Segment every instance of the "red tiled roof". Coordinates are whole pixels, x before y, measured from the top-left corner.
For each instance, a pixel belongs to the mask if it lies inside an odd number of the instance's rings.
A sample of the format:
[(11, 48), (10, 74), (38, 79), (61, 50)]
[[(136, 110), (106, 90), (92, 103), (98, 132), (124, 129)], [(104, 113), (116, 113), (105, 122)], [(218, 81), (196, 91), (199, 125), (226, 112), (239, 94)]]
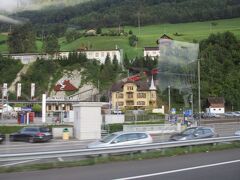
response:
[(208, 97), (207, 102), (208, 100), (209, 106), (214, 107), (220, 107), (224, 106), (225, 102), (224, 98), (222, 97)]
[(158, 44), (160, 44), (160, 39), (164, 39), (164, 42), (166, 39), (166, 43), (169, 39), (169, 41), (174, 39), (172, 39), (172, 38), (165, 34), (164, 34), (155, 42)]
[(61, 86), (61, 84), (57, 84), (54, 88), (55, 91), (74, 91), (78, 89), (73, 85), (70, 83), (70, 80), (64, 80), (64, 82), (63, 82)]
[(123, 86), (128, 83), (132, 83), (136, 85), (137, 86), (137, 90), (140, 91), (149, 91), (149, 84), (145, 81), (134, 81), (129, 79), (125, 82), (121, 81), (117, 83), (113, 84), (112, 88), (111, 89), (112, 92), (121, 91), (123, 91)]

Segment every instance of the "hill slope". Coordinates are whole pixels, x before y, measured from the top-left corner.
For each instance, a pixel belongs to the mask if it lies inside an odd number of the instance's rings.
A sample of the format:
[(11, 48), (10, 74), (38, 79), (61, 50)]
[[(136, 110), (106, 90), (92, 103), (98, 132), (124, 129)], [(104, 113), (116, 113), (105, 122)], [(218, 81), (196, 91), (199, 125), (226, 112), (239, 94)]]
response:
[[(240, 18), (236, 18), (234, 19), (230, 19), (213, 21), (199, 22), (191, 23), (169, 24), (162, 24), (146, 26), (141, 27), (140, 33), (138, 27), (132, 27), (128, 26), (124, 27), (124, 31), (127, 32), (130, 30), (139, 37), (139, 42), (136, 47), (131, 47), (128, 43), (128, 37), (122, 36), (106, 36), (84, 37), (80, 38), (76, 40), (71, 43), (67, 43), (63, 38), (60, 39), (61, 45), (61, 50), (65, 51), (78, 49), (81, 45), (90, 46), (94, 49), (110, 49), (115, 48), (116, 44), (120, 48), (124, 49), (124, 52), (128, 54), (129, 57), (143, 56), (143, 47), (150, 46), (157, 46), (156, 41), (159, 37), (165, 33), (172, 37), (173, 39), (181, 41), (193, 42), (195, 40), (199, 42), (200, 40), (205, 39), (212, 33), (219, 33), (227, 31), (233, 32), (238, 39), (240, 39)], [(105, 29), (102, 31), (106, 31), (109, 29)]]
[[(138, 35), (139, 41), (136, 47), (131, 47), (128, 43), (128, 37), (124, 36), (100, 36), (82, 37), (70, 43), (66, 43), (65, 37), (59, 38), (60, 45), (62, 51), (72, 51), (84, 46), (94, 49), (112, 49), (116, 47), (116, 45), (124, 50), (125, 54), (126, 52), (129, 57), (143, 56), (143, 47), (148, 46), (157, 46), (156, 41), (161, 35), (165, 33), (172, 37), (173, 39), (181, 41), (193, 42), (193, 40), (199, 41), (208, 37), (210, 33), (215, 33), (229, 31), (235, 34), (235, 36), (240, 40), (240, 18), (236, 18), (230, 19), (211, 21), (199, 22), (188, 23), (172, 24), (163, 24), (144, 26), (141, 27), (140, 30), (136, 27), (130, 26), (123, 27), (125, 32), (132, 30), (134, 34)], [(7, 52), (7, 48), (6, 41), (7, 37), (6, 34), (2, 35), (0, 33), (0, 52)], [(39, 53), (42, 46), (42, 42), (38, 40), (37, 43)], [(106, 28), (101, 31), (106, 32), (110, 29)]]
[(43, 11), (39, 11), (23, 12), (16, 15), (29, 19), (34, 24), (64, 23), (70, 25), (74, 25), (80, 28), (107, 27), (112, 27), (120, 25), (124, 26), (129, 25), (138, 26), (138, 23), (145, 25), (163, 23), (175, 23), (199, 21), (214, 20), (228, 18), (240, 17), (240, 2), (237, 0), (165, 0), (95, 0), (73, 6), (66, 7), (62, 9), (47, 9)]

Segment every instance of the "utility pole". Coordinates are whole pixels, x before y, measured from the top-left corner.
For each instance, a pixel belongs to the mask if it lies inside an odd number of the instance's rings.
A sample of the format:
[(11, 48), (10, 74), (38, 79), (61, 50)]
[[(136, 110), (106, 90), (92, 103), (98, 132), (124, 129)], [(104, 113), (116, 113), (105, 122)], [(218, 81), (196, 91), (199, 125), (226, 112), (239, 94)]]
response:
[(201, 94), (200, 89), (200, 59), (198, 59), (198, 105), (199, 119), (199, 126), (201, 123), (201, 95), (200, 92)]
[(171, 99), (170, 88), (170, 84), (168, 87), (168, 93), (169, 107), (169, 114), (171, 110)]
[(140, 36), (140, 25), (141, 27), (140, 18), (140, 10), (138, 13), (138, 36)]
[(3, 97), (4, 99), (3, 92), (4, 91), (3, 88), (4, 90), (3, 86), (1, 90), (2, 94), (2, 109), (1, 116), (1, 120), (3, 120), (3, 104), (4, 102)]
[(193, 91), (191, 94), (191, 104), (192, 116), (192, 120), (193, 118)]

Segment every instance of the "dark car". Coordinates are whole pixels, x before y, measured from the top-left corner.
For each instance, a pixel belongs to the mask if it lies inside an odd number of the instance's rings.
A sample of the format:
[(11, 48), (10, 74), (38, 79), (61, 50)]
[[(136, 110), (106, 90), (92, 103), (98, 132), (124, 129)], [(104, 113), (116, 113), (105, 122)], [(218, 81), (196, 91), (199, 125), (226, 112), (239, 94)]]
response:
[(0, 133), (0, 143), (2, 143), (4, 141), (5, 137), (4, 135)]
[(170, 141), (189, 140), (199, 139), (206, 138), (210, 138), (219, 136), (214, 132), (214, 130), (212, 128), (208, 127), (190, 127), (192, 128), (188, 128), (180, 133), (175, 134), (171, 136), (170, 137)]
[(35, 142), (44, 142), (48, 141), (52, 139), (52, 134), (49, 129), (50, 128), (42, 127), (26, 127), (24, 128), (23, 128), (19, 131), (16, 133), (10, 134), (10, 141), (22, 141)]

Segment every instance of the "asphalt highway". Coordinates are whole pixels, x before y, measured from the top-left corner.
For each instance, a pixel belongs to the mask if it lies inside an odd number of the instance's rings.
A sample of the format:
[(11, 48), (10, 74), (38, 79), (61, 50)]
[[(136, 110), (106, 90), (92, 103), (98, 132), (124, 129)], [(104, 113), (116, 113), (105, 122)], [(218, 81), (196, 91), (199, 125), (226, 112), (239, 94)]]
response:
[(48, 180), (108, 180), (112, 179), (116, 180), (140, 179), (149, 180), (224, 180), (240, 180), (240, 149), (234, 149), (230, 150), (227, 150), (194, 154), (161, 158), (157, 159), (143, 160), (119, 162), (108, 163), (106, 164), (101, 164), (90, 166), (86, 166), (70, 168), (55, 169), (40, 171), (24, 172), (0, 174), (0, 179), (3, 180), (43, 180), (43, 179)]

